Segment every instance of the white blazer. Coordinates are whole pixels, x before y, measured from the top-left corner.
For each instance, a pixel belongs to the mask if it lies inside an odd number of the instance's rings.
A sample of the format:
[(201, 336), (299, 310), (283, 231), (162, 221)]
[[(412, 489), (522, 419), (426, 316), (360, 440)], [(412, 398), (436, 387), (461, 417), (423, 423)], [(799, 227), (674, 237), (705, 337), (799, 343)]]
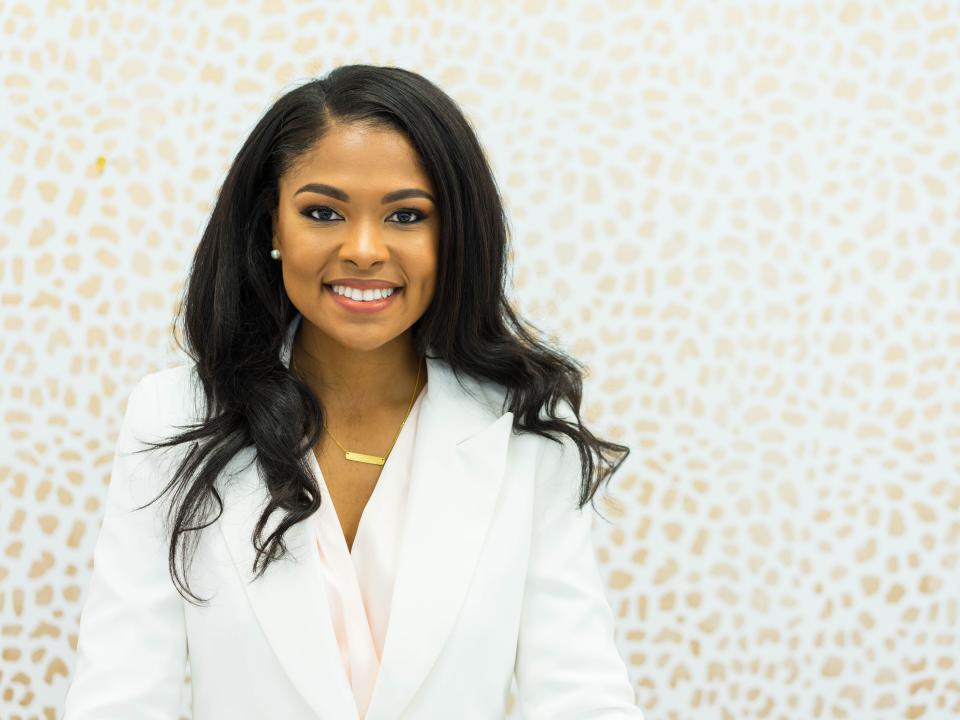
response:
[[(614, 619), (596, 562), (591, 532), (592, 509), (576, 510), (580, 459), (571, 441), (561, 447), (537, 435), (511, 433), (513, 413), (500, 414), (503, 388), (465, 378), (462, 388), (446, 362), (427, 359), (428, 380), (411, 467), (411, 487), (386, 640), (367, 719), (503, 719), (512, 676), (516, 675), (520, 707), (527, 720), (642, 720), (628, 672), (614, 642)], [(313, 549), (306, 521), (291, 527), (283, 537), (289, 553), (253, 581), (252, 529), (268, 499), (251, 447), (237, 454), (217, 480), (224, 507), (221, 517), (202, 531), (189, 577), (192, 592), (212, 600), (204, 608), (188, 603), (176, 592), (168, 573), (168, 538), (162, 522), (162, 500), (137, 513), (129, 510), (150, 500), (164, 487), (184, 449), (128, 455), (144, 439), (156, 440), (197, 419), (202, 393), (191, 364), (147, 374), (132, 390), (118, 440), (103, 521), (94, 551), (94, 567), (81, 614), (76, 664), (66, 697), (64, 720), (177, 720), (183, 693), (192, 693), (193, 720), (357, 720), (358, 713), (340, 656), (320, 575), (307, 556)], [(263, 538), (277, 526), (282, 510), (270, 517)], [(192, 682), (183, 683), (188, 659)]]

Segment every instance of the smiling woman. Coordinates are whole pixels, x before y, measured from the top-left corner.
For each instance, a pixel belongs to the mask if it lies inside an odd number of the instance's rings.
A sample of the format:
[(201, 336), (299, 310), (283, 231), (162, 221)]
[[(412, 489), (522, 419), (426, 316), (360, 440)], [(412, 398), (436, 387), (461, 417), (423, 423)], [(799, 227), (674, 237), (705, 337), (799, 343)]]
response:
[(428, 80), (400, 67), (343, 66), (280, 97), (256, 125), (228, 172), (195, 255), (182, 310), (189, 363), (146, 375), (129, 394), (79, 631), (77, 664), (66, 700), (65, 719), (177, 717), (186, 661), (190, 659), (193, 720), (277, 718), (288, 720), (502, 717), (512, 677), (516, 679), (522, 713), (529, 719), (640, 718), (594, 554), (588, 503), (624, 460), (628, 448), (593, 436), (580, 419), (582, 369), (576, 361), (544, 342), (513, 310), (505, 294), (508, 228), (495, 181), (472, 128), (454, 101)]
[[(305, 317), (294, 351), (297, 367), (311, 368), (312, 388), (324, 407), (348, 406), (359, 412), (358, 403), (378, 406), (385, 402), (401, 405), (420, 363), (407, 331), (426, 311), (434, 295), (439, 241), (439, 227), (431, 181), (404, 133), (369, 122), (333, 122), (321, 138), (279, 182), (278, 208), (273, 217), (273, 246), (282, 260), (283, 283), (289, 298)], [(352, 429), (370, 440), (366, 423)], [(386, 297), (377, 288), (396, 288)]]

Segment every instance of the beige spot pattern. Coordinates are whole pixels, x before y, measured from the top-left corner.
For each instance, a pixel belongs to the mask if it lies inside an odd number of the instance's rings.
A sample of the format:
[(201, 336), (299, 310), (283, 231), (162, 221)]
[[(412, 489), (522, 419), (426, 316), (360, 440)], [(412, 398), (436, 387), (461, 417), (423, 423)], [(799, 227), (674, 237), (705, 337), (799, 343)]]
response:
[[(402, 65), (424, 73), (451, 93), (475, 122), (501, 184), (511, 217), (517, 307), (589, 366), (585, 412), (599, 431), (634, 448), (604, 505), (612, 524), (596, 521), (598, 556), (617, 620), (617, 640), (648, 718), (960, 718), (960, 116), (960, 5), (945, 1), (543, 1), (295, 3), (291, 2), (113, 3), (94, 1), (0, 4), (0, 418), (0, 717), (57, 718), (73, 663), (78, 621), (124, 399), (143, 373), (181, 362), (168, 327), (187, 267), (223, 174), (246, 134), (272, 98), (308, 77), (347, 61)], [(514, 687), (504, 712), (518, 718)]]

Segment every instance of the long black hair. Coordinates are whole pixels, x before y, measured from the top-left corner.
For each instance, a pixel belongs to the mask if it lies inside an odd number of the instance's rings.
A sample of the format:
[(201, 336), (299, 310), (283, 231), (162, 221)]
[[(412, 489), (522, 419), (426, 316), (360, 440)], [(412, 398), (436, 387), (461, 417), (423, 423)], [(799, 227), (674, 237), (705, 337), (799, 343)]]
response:
[[(205, 394), (204, 418), (181, 433), (145, 449), (187, 444), (187, 451), (163, 492), (148, 505), (174, 489), (167, 515), (170, 574), (179, 593), (192, 602), (207, 603), (190, 591), (185, 576), (202, 530), (216, 521), (224, 507), (214, 481), (241, 449), (252, 446), (271, 498), (254, 529), (256, 578), (286, 552), (282, 534), (312, 514), (321, 506), (319, 487), (301, 456), (318, 442), (323, 425), (321, 404), (308, 387), (291, 373), (279, 357), (286, 330), (297, 311), (285, 293), (279, 264), (270, 258), (272, 217), (278, 206), (280, 177), (323, 136), (330, 123), (359, 122), (399, 131), (410, 141), (435, 189), (439, 218), (439, 253), (435, 295), (429, 307), (410, 329), (418, 356), (440, 357), (460, 377), (460, 373), (505, 387), (505, 409), (514, 413), (514, 432), (527, 431), (561, 442), (550, 433), (565, 433), (579, 448), (582, 480), (579, 508), (588, 503), (628, 456), (628, 447), (597, 438), (581, 423), (582, 365), (534, 334), (544, 335), (513, 311), (505, 293), (509, 229), (496, 183), (475, 133), (455, 101), (423, 76), (397, 67), (343, 65), (280, 96), (256, 124), (231, 165), (194, 256), (188, 282), (175, 325), (183, 317), (186, 345)], [(279, 509), (287, 514), (265, 541), (261, 536), (271, 514)], [(560, 402), (569, 405), (576, 423), (556, 412)], [(215, 518), (207, 519), (215, 503), (220, 508)]]

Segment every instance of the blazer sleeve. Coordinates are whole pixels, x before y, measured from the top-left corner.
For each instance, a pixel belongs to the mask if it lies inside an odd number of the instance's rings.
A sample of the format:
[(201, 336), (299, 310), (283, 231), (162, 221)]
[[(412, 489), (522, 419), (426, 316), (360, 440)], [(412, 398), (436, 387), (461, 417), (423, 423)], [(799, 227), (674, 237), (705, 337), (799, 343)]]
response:
[(515, 669), (521, 712), (527, 720), (643, 720), (626, 667), (615, 646), (613, 613), (607, 600), (595, 555), (591, 529), (593, 509), (588, 503), (583, 510), (577, 509), (580, 481), (579, 453), (571, 440), (563, 435), (563, 447), (545, 438), (537, 470), (530, 556), (523, 601)]
[(81, 613), (75, 668), (65, 699), (64, 720), (176, 720), (179, 716), (185, 675), (187, 651), (182, 599), (171, 582), (167, 564), (168, 540), (163, 532), (159, 508), (167, 496), (140, 511), (132, 509), (151, 501), (167, 483), (153, 452), (132, 454), (156, 423), (159, 397), (156, 388), (156, 373), (143, 377), (130, 394), (115, 449), (103, 520), (94, 549), (94, 567)]

